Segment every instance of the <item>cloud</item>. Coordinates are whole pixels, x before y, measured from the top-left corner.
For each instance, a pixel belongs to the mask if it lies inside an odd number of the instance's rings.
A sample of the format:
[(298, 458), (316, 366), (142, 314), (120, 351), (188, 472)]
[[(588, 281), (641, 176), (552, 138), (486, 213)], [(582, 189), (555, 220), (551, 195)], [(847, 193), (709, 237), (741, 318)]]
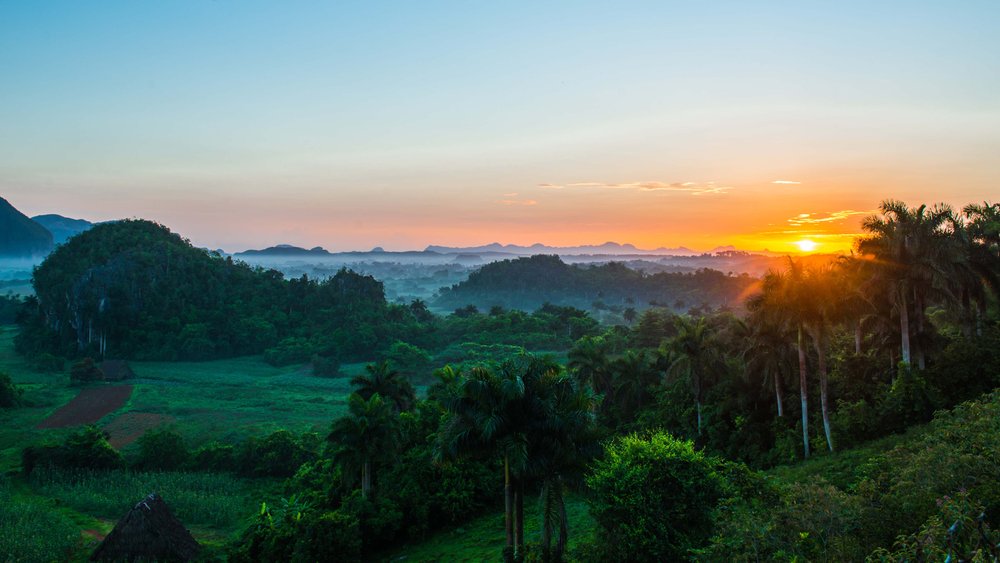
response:
[(798, 181), (786, 180), (775, 180), (771, 182), (772, 184), (787, 185), (799, 185), (802, 183)]
[(525, 200), (508, 199), (504, 199), (497, 202), (508, 206), (532, 206), (537, 205), (537, 201), (529, 199)]
[(557, 184), (542, 183), (537, 186), (544, 189), (587, 188), (648, 191), (673, 192), (689, 193), (696, 196), (703, 195), (722, 195), (734, 189), (730, 186), (720, 185), (714, 182), (679, 182), (643, 181), (641, 182), (617, 183), (589, 182), (578, 182), (561, 185)]
[(872, 211), (840, 210), (823, 214), (811, 213), (802, 213), (795, 217), (787, 219), (788, 224), (795, 226), (812, 225), (842, 221), (852, 216), (863, 215), (868, 215), (874, 212)]
[(502, 195), (506, 198), (511, 198), (516, 197), (520, 194), (517, 192), (514, 192), (510, 193), (506, 193)]

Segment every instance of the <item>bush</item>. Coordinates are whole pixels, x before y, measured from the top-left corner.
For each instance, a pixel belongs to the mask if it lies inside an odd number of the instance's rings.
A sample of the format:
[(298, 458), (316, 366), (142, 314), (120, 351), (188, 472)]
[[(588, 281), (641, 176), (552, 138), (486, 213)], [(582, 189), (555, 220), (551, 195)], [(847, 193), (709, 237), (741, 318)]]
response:
[(6, 409), (16, 407), (20, 405), (20, 399), (22, 391), (15, 386), (11, 379), (7, 374), (0, 372), (0, 408)]
[(108, 443), (106, 434), (95, 426), (89, 425), (69, 435), (61, 446), (50, 444), (25, 448), (22, 453), (22, 469), (25, 474), (31, 474), (37, 467), (52, 467), (72, 469), (109, 470), (124, 467), (124, 460), (119, 452)]
[(307, 339), (303, 338), (291, 337), (283, 340), (273, 347), (264, 351), (264, 360), (268, 363), (275, 366), (283, 366), (300, 363), (304, 363), (309, 361), (315, 352), (315, 348)]
[(314, 375), (320, 377), (335, 377), (339, 375), (341, 364), (338, 358), (334, 356), (324, 356), (316, 354), (312, 356), (312, 366)]
[(246, 475), (258, 477), (278, 477), (285, 478), (293, 476), (302, 464), (314, 460), (320, 444), (319, 436), (311, 432), (298, 437), (286, 430), (279, 430), (262, 439), (251, 437), (242, 443), (237, 454), (237, 467)]
[(144, 470), (172, 471), (182, 469), (189, 463), (191, 456), (182, 436), (172, 429), (151, 429), (142, 435), (138, 441), (140, 451), (135, 465)]
[(689, 557), (690, 551), (707, 543), (712, 531), (712, 514), (723, 493), (725, 482), (715, 469), (715, 464), (700, 452), (695, 451), (691, 442), (678, 440), (663, 432), (658, 431), (648, 436), (632, 435), (616, 439), (607, 446), (605, 457), (596, 463), (586, 481), (592, 494), (591, 513), (599, 525), (596, 542), (603, 558), (610, 560), (678, 560)]
[(70, 379), (72, 384), (92, 382), (93, 381), (104, 381), (104, 374), (97, 366), (92, 358), (88, 357), (84, 357), (73, 364), (70, 371)]
[(236, 462), (236, 448), (231, 445), (218, 442), (212, 442), (200, 448), (192, 455), (192, 465), (195, 470), (213, 472), (226, 472), (235, 471), (237, 467)]
[(65, 368), (65, 359), (46, 352), (44, 352), (28, 359), (29, 364), (32, 369), (38, 372), (47, 373), (57, 373), (62, 372)]

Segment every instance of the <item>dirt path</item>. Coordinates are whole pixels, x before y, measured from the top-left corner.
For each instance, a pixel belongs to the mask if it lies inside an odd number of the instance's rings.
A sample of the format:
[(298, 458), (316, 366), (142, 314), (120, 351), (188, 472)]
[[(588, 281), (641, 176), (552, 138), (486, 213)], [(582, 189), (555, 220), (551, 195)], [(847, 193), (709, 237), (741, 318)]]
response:
[(37, 425), (38, 429), (57, 428), (93, 423), (110, 413), (122, 407), (130, 396), (134, 386), (128, 385), (105, 387), (95, 387), (82, 390), (75, 398), (57, 410), (50, 416)]
[(114, 447), (119, 449), (135, 441), (148, 430), (173, 422), (174, 418), (170, 416), (150, 413), (130, 411), (116, 417), (102, 428), (109, 434), (109, 443)]

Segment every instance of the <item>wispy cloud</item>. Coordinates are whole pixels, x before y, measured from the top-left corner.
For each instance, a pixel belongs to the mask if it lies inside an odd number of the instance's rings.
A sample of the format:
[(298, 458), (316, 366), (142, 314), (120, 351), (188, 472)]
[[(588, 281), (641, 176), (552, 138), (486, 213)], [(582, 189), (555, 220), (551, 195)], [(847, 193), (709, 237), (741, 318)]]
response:
[(506, 193), (502, 195), (506, 198), (511, 198), (516, 197), (520, 194), (517, 192), (514, 192), (510, 193)]
[(514, 199), (502, 199), (497, 202), (508, 206), (532, 206), (537, 205), (537, 200), (527, 199), (522, 200)]
[(814, 213), (802, 213), (795, 217), (786, 220), (791, 225), (796, 226), (811, 225), (836, 222), (844, 220), (852, 216), (863, 215), (869, 215), (874, 211), (841, 210), (822, 214)]
[(643, 181), (641, 182), (617, 183), (591, 182), (580, 182), (564, 184), (552, 184), (546, 183), (538, 184), (538, 188), (549, 189), (584, 188), (628, 190), (690, 193), (692, 195), (716, 195), (725, 194), (734, 188), (730, 186), (720, 185), (715, 182), (677, 182)]
[(786, 180), (775, 180), (771, 182), (772, 184), (785, 185), (799, 185), (802, 183), (798, 181)]

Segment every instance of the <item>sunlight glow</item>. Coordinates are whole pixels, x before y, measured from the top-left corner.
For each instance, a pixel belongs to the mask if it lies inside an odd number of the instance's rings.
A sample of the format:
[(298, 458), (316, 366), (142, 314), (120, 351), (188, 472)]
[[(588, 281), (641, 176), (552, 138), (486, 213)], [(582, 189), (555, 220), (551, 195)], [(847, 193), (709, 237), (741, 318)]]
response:
[(804, 239), (805, 240), (800, 240), (795, 243), (798, 247), (800, 251), (805, 252), (811, 252), (815, 251), (818, 245), (815, 241)]

